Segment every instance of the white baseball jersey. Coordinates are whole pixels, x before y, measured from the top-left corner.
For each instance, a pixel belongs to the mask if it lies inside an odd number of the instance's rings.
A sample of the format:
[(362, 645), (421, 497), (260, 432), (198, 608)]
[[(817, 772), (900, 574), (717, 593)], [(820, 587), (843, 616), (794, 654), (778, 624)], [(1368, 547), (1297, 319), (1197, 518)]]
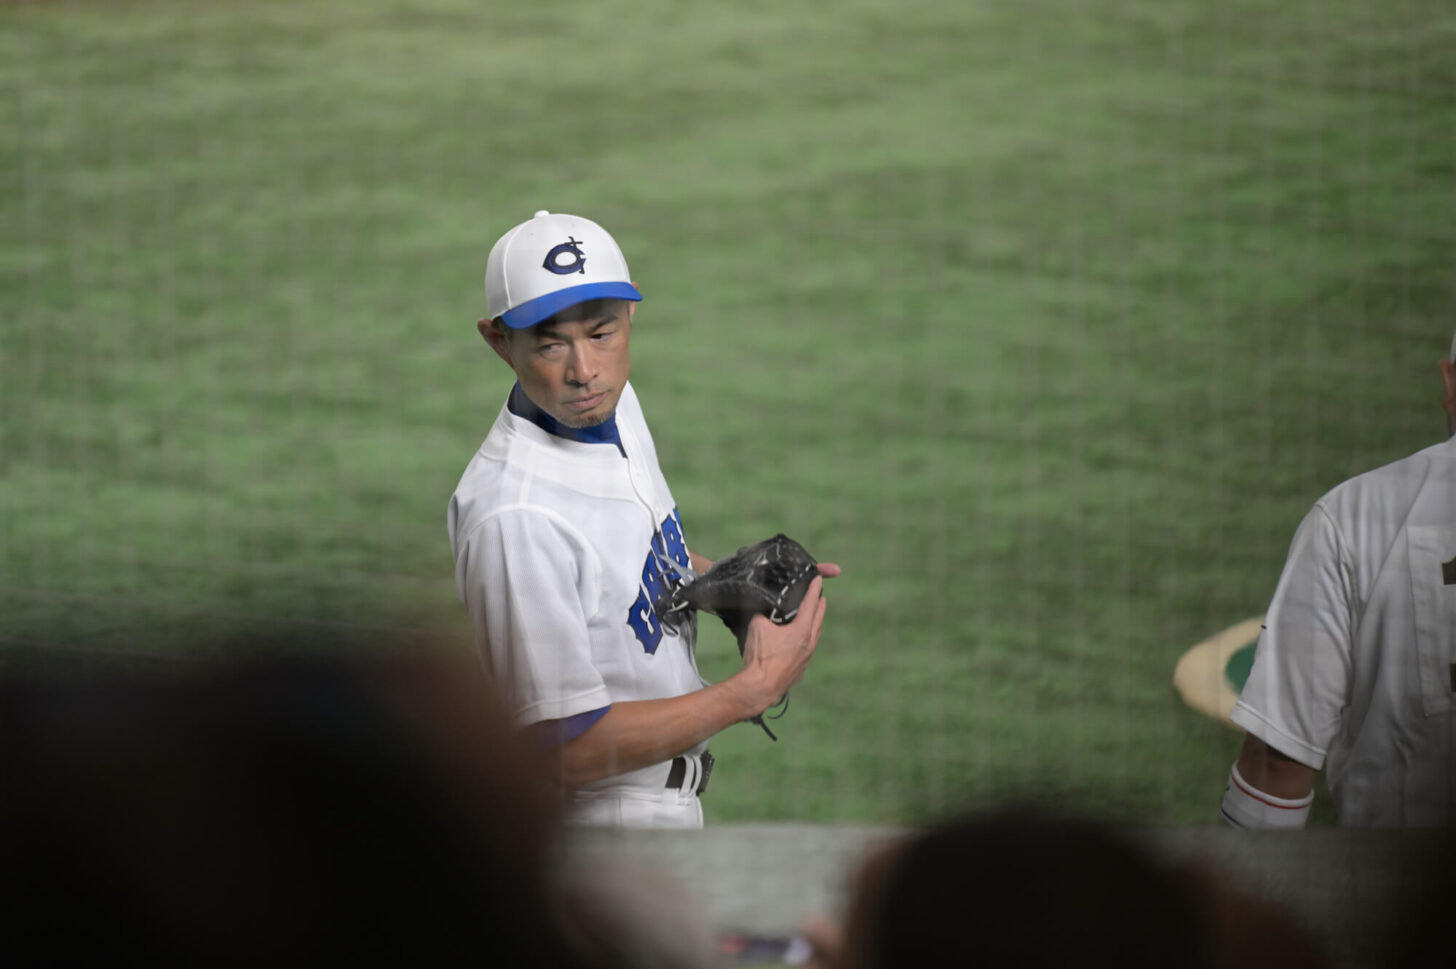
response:
[(1342, 826), (1426, 827), (1456, 824), (1456, 437), (1404, 459), (1343, 482), (1317, 502), (1298, 529), (1259, 639), (1250, 676), (1229, 718), (1272, 747), (1314, 770), (1323, 766)]
[[(448, 517), (458, 594), (472, 616), (478, 653), (520, 725), (575, 717), (619, 702), (674, 697), (702, 688), (689, 631), (686, 637), (662, 628), (652, 605), (667, 584), (689, 567), (689, 555), (675, 503), (659, 466), (653, 442), (631, 383), (622, 392), (614, 419), (620, 443), (579, 441), (550, 431), (504, 406), (486, 439), (466, 469), (451, 500)], [(686, 794), (665, 788), (671, 761), (602, 780), (576, 793), (568, 816), (589, 822), (701, 826), (701, 807), (692, 792), (698, 764), (691, 760)]]

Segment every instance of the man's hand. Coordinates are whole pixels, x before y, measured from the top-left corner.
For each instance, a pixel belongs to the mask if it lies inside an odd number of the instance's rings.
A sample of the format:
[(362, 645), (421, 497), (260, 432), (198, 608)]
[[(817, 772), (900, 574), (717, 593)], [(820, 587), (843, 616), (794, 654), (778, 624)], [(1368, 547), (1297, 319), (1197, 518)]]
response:
[[(750, 622), (743, 652), (743, 668), (733, 679), (740, 679), (756, 716), (773, 706), (788, 689), (800, 681), (816, 649), (828, 604), (822, 593), (824, 571), (821, 565), (821, 574), (813, 579), (793, 622), (778, 626), (762, 615), (754, 616)], [(835, 575), (839, 572), (838, 566), (830, 565)]]

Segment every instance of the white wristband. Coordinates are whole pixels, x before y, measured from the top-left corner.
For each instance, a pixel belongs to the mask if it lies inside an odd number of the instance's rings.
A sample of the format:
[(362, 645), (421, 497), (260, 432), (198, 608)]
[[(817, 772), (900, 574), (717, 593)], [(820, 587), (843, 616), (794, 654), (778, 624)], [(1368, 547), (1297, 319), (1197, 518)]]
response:
[(1236, 762), (1231, 769), (1222, 805), (1222, 813), (1226, 821), (1237, 828), (1298, 829), (1305, 825), (1314, 796), (1313, 791), (1299, 799), (1279, 798), (1259, 790), (1243, 779)]

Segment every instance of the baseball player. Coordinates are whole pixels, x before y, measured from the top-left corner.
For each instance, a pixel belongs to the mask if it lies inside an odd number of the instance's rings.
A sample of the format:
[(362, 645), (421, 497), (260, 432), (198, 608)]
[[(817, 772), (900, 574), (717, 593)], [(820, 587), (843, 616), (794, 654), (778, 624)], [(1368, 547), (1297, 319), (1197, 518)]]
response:
[[(1441, 827), (1456, 823), (1456, 436), (1447, 441), (1339, 484), (1316, 503), (1297, 530), (1257, 645), (1251, 674), (1229, 718), (1248, 732), (1228, 781), (1221, 811), (1233, 825), (1249, 827), (1302, 827), (1308, 816), (1315, 774), (1323, 767), (1342, 827)], [(1448, 432), (1456, 435), (1456, 339), (1441, 365)]]
[[(689, 549), (680, 513), (658, 463), (654, 443), (629, 377), (629, 340), (640, 295), (617, 243), (601, 226), (584, 218), (542, 211), (503, 234), (489, 253), (485, 279), (487, 314), (478, 331), (517, 379), (484, 442), (467, 467), (449, 503), (448, 520), (458, 594), (470, 613), (480, 656), (519, 724), (556, 757), (571, 822), (640, 827), (701, 827), (701, 800), (713, 762), (706, 743), (718, 731), (761, 714), (801, 677), (817, 645), (825, 613), (821, 578), (815, 577), (794, 622), (782, 625), (754, 619), (739, 673), (718, 684), (705, 684), (694, 661), (695, 623), (664, 628), (653, 606), (664, 594), (713, 563)], [(820, 564), (821, 577), (839, 574), (837, 565)]]

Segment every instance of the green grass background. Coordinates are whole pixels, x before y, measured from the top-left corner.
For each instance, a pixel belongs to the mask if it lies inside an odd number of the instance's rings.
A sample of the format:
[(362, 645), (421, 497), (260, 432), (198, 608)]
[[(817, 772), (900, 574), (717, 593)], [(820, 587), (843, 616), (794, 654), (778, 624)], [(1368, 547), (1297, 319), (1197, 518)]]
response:
[[(904, 821), (1009, 796), (1035, 796), (1140, 823), (1209, 823), (1239, 738), (1181, 705), (1169, 680), (1184, 648), (1265, 608), (1295, 526), (1312, 501), (1343, 478), (1434, 442), (1444, 434), (1435, 364), (1452, 335), (1456, 12), (1440, 0), (1109, 0), (781, 2), (372, 0), (5, 3), (0, 10), (0, 634), (6, 656), (217, 658), (247, 634), (308, 649), (438, 648), (473, 665), (468, 621), (455, 596), (443, 513), (454, 483), (497, 411), (511, 378), (475, 334), (485, 257), (495, 236), (540, 208), (588, 215), (615, 232), (646, 295), (634, 332), (634, 376), (694, 548), (714, 556), (781, 529), (842, 566), (820, 652), (771, 743), (748, 724), (719, 737), (709, 820)], [(706, 632), (704, 671), (726, 676), (737, 657), (726, 632)]]

